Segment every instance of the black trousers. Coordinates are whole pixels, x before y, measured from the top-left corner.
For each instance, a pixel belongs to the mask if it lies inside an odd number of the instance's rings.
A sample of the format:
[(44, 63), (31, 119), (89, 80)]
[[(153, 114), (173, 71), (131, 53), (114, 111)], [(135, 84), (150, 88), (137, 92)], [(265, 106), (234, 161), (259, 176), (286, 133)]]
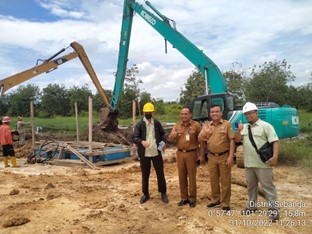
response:
[(163, 163), (163, 159), (161, 155), (157, 155), (159, 156), (149, 157), (140, 157), (140, 164), (142, 175), (142, 192), (147, 195), (149, 194), (149, 179), (151, 167), (151, 162), (153, 162), (153, 165), (156, 172), (158, 185), (158, 192), (165, 193), (166, 193), (166, 183), (164, 174)]
[(3, 157), (14, 156), (15, 156), (15, 154), (14, 150), (13, 145), (9, 144), (5, 145), (2, 145), (3, 149)]

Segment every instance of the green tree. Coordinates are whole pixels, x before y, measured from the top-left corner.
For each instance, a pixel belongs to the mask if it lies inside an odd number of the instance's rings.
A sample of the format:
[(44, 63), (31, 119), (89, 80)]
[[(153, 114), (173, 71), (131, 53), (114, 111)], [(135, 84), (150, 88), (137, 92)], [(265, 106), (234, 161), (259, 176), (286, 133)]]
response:
[(305, 100), (305, 95), (300, 95), (301, 89), (301, 87), (299, 87), (289, 86), (288, 89), (286, 99), (287, 104), (288, 104), (296, 108), (297, 109), (303, 108)]
[(298, 92), (297, 96), (293, 96), (296, 97), (293, 99), (299, 99), (298, 101), (297, 108), (300, 109), (305, 109), (310, 112), (312, 111), (312, 83), (310, 83), (304, 86), (301, 86), (297, 88)]
[(142, 80), (137, 78), (137, 76), (139, 72), (137, 65), (134, 64), (131, 68), (127, 69), (125, 77), (125, 89), (130, 89), (134, 92), (135, 96), (136, 97), (132, 100), (135, 100), (137, 104), (137, 109), (139, 113), (140, 116), (141, 114), (141, 109), (139, 100), (140, 96), (140, 90), (139, 85), (143, 83), (143, 81)]
[(194, 70), (192, 74), (190, 75), (185, 84), (185, 89), (182, 89), (181, 87), (180, 98), (180, 103), (183, 105), (189, 105), (193, 98), (204, 94), (205, 92), (205, 79), (198, 69)]
[(140, 98), (140, 106), (138, 106), (137, 110), (138, 110), (136, 114), (140, 116), (141, 114), (141, 110), (142, 112), (143, 107), (147, 102), (151, 102), (152, 98), (151, 99), (151, 94), (145, 91), (141, 93)]
[(246, 94), (247, 100), (255, 102), (274, 102), (278, 104), (285, 104), (287, 97), (288, 89), (287, 82), (291, 81), (295, 79), (295, 77), (291, 71), (289, 66), (285, 60), (279, 61), (273, 60), (275, 61), (266, 62), (262, 65), (253, 67), (251, 73), (251, 78), (248, 82), (246, 88)]
[(134, 90), (128, 87), (126, 87), (120, 96), (118, 105), (119, 115), (122, 118), (130, 118), (132, 115), (132, 101), (135, 100), (136, 100), (136, 94)]
[(235, 96), (235, 102), (238, 103), (244, 103), (246, 100), (245, 92), (246, 94), (246, 88), (245, 90), (247, 80), (246, 75), (242, 68), (242, 65), (236, 62), (236, 63), (231, 64), (233, 65), (233, 69), (229, 71), (227, 71), (223, 74), (225, 78), (227, 83), (227, 87), (229, 92), (234, 94)]
[(68, 92), (70, 100), (70, 115), (76, 114), (75, 113), (75, 102), (77, 102), (78, 112), (79, 113), (83, 111), (88, 111), (88, 98), (91, 97), (92, 97), (92, 93), (88, 86), (89, 85), (85, 85), (81, 87), (74, 86), (68, 90)]
[(25, 86), (23, 85), (19, 86), (16, 91), (13, 91), (9, 96), (8, 94), (9, 111), (8, 109), (9, 115), (15, 116), (14, 115), (26, 116), (30, 116), (30, 102), (33, 101), (34, 105), (38, 105), (40, 100), (41, 94), (39, 87), (35, 85), (29, 84)]
[(42, 102), (42, 109), (44, 116), (49, 117), (50, 117), (58, 115), (63, 116), (69, 116), (70, 114), (70, 102), (69, 93), (67, 89), (66, 89), (64, 85), (54, 84), (50, 84), (45, 88), (43, 89)]
[[(93, 96), (93, 109), (97, 110), (97, 111), (101, 108), (106, 107), (106, 105), (100, 96), (98, 92)], [(112, 92), (112, 90), (105, 89), (104, 92), (106, 95), (109, 101), (110, 103), (113, 97)]]
[(8, 113), (9, 108), (9, 104), (8, 97), (6, 95), (2, 95), (4, 96), (0, 97), (0, 118)]
[(152, 103), (153, 103), (155, 107), (155, 111), (158, 115), (162, 115), (165, 114), (165, 104), (163, 99), (153, 99)]

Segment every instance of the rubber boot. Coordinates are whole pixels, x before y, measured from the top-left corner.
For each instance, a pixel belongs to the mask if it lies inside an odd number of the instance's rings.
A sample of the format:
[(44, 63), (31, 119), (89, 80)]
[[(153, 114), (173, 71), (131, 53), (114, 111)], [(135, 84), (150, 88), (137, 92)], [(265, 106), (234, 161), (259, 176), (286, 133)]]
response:
[(10, 165), (8, 163), (8, 157), (3, 157), (3, 159), (5, 167), (10, 167)]
[(12, 167), (20, 167), (20, 165), (17, 165), (16, 161), (16, 157), (10, 157), (11, 163), (12, 163)]

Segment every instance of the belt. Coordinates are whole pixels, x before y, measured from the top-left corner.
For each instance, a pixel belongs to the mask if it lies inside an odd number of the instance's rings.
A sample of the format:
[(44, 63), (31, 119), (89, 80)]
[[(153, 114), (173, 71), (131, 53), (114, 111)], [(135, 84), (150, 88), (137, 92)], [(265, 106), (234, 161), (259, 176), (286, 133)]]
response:
[(177, 150), (185, 153), (186, 152), (196, 151), (198, 149), (183, 150), (185, 149), (179, 149)]
[(209, 153), (215, 156), (221, 156), (229, 152), (229, 150), (226, 150), (226, 151), (219, 153), (213, 153), (209, 151)]

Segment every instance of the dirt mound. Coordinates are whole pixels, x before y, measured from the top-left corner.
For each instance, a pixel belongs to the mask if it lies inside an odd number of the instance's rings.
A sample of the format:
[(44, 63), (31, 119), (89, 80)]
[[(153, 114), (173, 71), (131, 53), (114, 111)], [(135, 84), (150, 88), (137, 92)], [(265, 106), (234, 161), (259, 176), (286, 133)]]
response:
[[(178, 176), (176, 163), (163, 163), (167, 182), (169, 204), (163, 204), (157, 189), (156, 172), (152, 169), (150, 180), (150, 200), (141, 206), (139, 201), (141, 194), (141, 174), (138, 160), (126, 164), (106, 166), (96, 170), (36, 164), (24, 165), (20, 168), (3, 168), (3, 164), (0, 164), (0, 233), (58, 233), (62, 234), (77, 233), (174, 233), (242, 233), (246, 234), (265, 233), (283, 234), (302, 233), (311, 233), (311, 205), (312, 199), (310, 189), (312, 184), (311, 171), (300, 168), (293, 168), (282, 166), (275, 168), (274, 178), (281, 204), (285, 204), (281, 209), (281, 220), (277, 223), (269, 223), (267, 209), (262, 206), (257, 214), (247, 217), (240, 215), (240, 210), (246, 207), (247, 189), (236, 184), (232, 184), (231, 212), (227, 214), (218, 209), (207, 209), (207, 205), (210, 201), (210, 190), (209, 177), (207, 165), (198, 167), (197, 178), (198, 197), (196, 208), (191, 208), (187, 206), (180, 207), (176, 205), (180, 198)], [(232, 177), (236, 179), (244, 179), (244, 170), (233, 166)], [(164, 158), (172, 153), (168, 150)], [(264, 202), (263, 197), (259, 196), (259, 201)]]
[[(132, 143), (132, 138), (131, 140), (132, 134), (132, 130), (131, 128), (123, 129), (116, 129), (118, 130), (112, 132), (108, 131), (104, 131), (99, 125), (95, 125), (93, 126), (92, 135), (92, 140), (95, 142), (101, 142), (110, 143), (127, 145), (131, 145)], [(88, 140), (88, 136), (86, 135), (85, 135), (81, 137), (81, 140), (86, 141)]]
[[(94, 142), (113, 143), (115, 144), (130, 145), (132, 144), (132, 128), (130, 127), (121, 128), (117, 128), (116, 127), (114, 131), (111, 131), (111, 128), (103, 128), (103, 125), (97, 124), (93, 126), (92, 131), (92, 141)], [(74, 141), (77, 139), (76, 135), (71, 135), (59, 133), (47, 132), (45, 133), (41, 133), (36, 135), (35, 138), (36, 141), (47, 140), (52, 140), (50, 139), (61, 141)], [(82, 141), (87, 141), (89, 140), (89, 136), (88, 132), (84, 132), (86, 133), (81, 133), (79, 136), (79, 140)], [(27, 134), (25, 139), (31, 141), (32, 136), (30, 135), (32, 134)], [(18, 145), (16, 142), (16, 146), (18, 147)]]

